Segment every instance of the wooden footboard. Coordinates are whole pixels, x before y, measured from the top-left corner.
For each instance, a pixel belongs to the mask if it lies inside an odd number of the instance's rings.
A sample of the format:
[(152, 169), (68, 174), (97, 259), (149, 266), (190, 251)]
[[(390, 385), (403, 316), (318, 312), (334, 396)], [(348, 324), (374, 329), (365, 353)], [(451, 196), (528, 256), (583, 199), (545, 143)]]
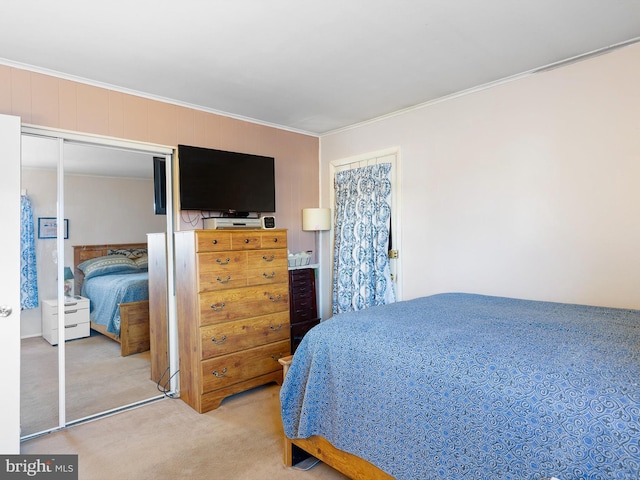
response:
[(393, 477), (378, 468), (369, 462), (361, 458), (338, 449), (323, 437), (313, 436), (306, 439), (298, 439), (292, 440), (285, 437), (284, 460), (285, 465), (290, 467), (293, 466), (294, 448), (297, 447), (323, 462), (352, 479), (357, 480), (393, 480)]
[(91, 328), (121, 344), (121, 355), (125, 356), (146, 351), (150, 349), (149, 308), (149, 300), (142, 301), (120, 304), (120, 337), (116, 337), (113, 333), (108, 332), (106, 326), (91, 322)]
[(149, 306), (149, 300), (120, 304), (120, 325), (121, 355), (125, 356), (150, 350)]

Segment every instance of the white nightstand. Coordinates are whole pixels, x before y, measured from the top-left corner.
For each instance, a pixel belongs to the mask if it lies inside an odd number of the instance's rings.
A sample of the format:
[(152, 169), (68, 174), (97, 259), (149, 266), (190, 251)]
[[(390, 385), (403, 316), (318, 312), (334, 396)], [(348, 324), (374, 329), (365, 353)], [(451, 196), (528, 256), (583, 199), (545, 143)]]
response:
[[(90, 332), (89, 299), (79, 296), (65, 297), (65, 340), (75, 339), (89, 336)], [(53, 345), (57, 345), (58, 341), (58, 303), (56, 299), (43, 300), (42, 313), (42, 326), (43, 336), (47, 341)]]

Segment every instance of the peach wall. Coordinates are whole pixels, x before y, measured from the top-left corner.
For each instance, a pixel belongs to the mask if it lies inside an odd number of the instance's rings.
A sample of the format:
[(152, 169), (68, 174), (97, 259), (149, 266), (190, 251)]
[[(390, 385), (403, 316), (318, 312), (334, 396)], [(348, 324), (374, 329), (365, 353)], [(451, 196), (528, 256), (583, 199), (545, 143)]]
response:
[(314, 237), (312, 233), (301, 231), (301, 208), (317, 206), (319, 197), (318, 162), (319, 138), (258, 124), (71, 81), (21, 69), (0, 65), (0, 113), (21, 116), (22, 123), (171, 146), (186, 144), (276, 157), (276, 219), (278, 228), (287, 228), (290, 251), (314, 249)]
[(328, 162), (396, 146), (400, 148), (402, 242), (400, 249), (404, 298), (409, 298), (446, 291), (461, 291), (555, 301), (640, 308), (640, 94), (640, 43), (573, 64), (416, 109), (320, 138), (323, 205), (329, 201)]

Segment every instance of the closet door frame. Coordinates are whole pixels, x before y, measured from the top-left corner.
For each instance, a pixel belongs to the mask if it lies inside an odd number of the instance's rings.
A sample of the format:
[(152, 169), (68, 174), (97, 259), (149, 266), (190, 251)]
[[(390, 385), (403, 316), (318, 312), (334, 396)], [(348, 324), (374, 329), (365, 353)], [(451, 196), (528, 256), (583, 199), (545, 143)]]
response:
[[(178, 386), (176, 375), (178, 369), (177, 346), (177, 335), (174, 287), (173, 242), (173, 233), (178, 220), (178, 212), (174, 209), (173, 195), (174, 149), (167, 146), (75, 132), (23, 124), (21, 130), (21, 134), (46, 138), (59, 141), (59, 152), (57, 174), (57, 223), (58, 227), (57, 250), (58, 278), (63, 278), (63, 269), (65, 264), (64, 251), (64, 236), (62, 231), (64, 223), (64, 143), (76, 143), (99, 147), (106, 147), (140, 152), (164, 158), (167, 166), (166, 172), (167, 212), (166, 236), (167, 244), (167, 302), (169, 366), (169, 375), (171, 379), (167, 395), (171, 396), (176, 395)], [(59, 406), (58, 425), (48, 430), (20, 438), (24, 441), (51, 431), (55, 431), (102, 416), (107, 412), (101, 412), (78, 421), (66, 422), (66, 399), (65, 376), (66, 369), (65, 342), (59, 342), (58, 349)], [(57, 291), (58, 305), (58, 331), (64, 331), (64, 291), (63, 282), (59, 282)], [(150, 398), (116, 409), (118, 411), (149, 402)]]

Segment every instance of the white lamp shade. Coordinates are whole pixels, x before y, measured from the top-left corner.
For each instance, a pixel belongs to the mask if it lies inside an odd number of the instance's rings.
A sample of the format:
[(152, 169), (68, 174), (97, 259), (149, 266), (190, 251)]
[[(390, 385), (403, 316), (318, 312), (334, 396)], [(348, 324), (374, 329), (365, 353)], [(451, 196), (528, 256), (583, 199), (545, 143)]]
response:
[(331, 229), (331, 209), (327, 208), (306, 208), (302, 210), (302, 229), (305, 231), (325, 231)]

